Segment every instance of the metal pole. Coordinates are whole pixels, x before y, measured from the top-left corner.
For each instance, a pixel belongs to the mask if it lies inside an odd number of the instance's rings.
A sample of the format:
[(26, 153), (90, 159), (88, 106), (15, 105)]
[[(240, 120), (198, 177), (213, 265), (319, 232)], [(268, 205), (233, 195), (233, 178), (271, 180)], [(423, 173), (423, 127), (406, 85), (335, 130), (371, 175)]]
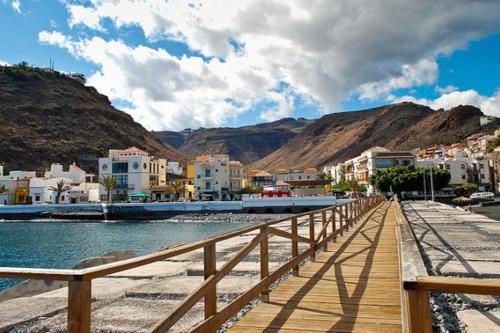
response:
[(431, 191), (431, 201), (433, 201), (434, 203), (435, 199), (434, 186), (433, 180), (432, 165), (431, 163), (430, 170), (430, 175)]
[(427, 175), (424, 168), (423, 180), (424, 190), (424, 201), (427, 201), (426, 184), (426, 177)]

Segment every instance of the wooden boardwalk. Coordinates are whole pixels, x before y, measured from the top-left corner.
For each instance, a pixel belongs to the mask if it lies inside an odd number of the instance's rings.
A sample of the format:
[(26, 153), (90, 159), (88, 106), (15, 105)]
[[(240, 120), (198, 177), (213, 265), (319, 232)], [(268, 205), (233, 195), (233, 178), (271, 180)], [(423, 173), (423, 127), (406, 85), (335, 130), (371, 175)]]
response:
[(394, 205), (384, 203), (376, 208), (334, 243), (330, 243), (326, 252), (318, 252), (315, 262), (310, 262), (300, 268), (299, 275), (291, 277), (270, 292), (270, 303), (260, 303), (248, 313), (232, 328), (231, 332), (385, 332), (402, 332), (400, 296), (400, 282), (397, 244), (395, 230), (397, 224)]

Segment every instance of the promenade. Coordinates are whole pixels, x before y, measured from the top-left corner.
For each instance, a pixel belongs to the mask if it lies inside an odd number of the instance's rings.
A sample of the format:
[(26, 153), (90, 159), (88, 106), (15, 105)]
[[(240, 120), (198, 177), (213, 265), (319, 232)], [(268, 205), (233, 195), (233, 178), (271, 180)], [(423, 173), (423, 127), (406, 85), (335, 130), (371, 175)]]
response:
[(260, 303), (232, 328), (231, 332), (346, 332), (401, 332), (400, 280), (399, 275), (397, 242), (395, 236), (396, 219), (394, 206), (387, 202), (373, 211), (335, 242), (328, 245), (328, 251), (318, 253), (315, 260), (300, 268), (298, 276), (291, 277), (271, 292), (269, 303)]

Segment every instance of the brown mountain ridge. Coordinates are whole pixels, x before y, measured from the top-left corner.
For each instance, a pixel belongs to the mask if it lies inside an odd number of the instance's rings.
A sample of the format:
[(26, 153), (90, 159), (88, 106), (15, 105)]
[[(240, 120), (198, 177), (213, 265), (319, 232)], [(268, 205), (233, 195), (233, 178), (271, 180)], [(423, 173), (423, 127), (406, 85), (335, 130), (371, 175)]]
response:
[(66, 164), (76, 162), (86, 170), (95, 172), (97, 168), (97, 158), (107, 155), (108, 150), (114, 148), (119, 149), (136, 146), (156, 156), (185, 163), (187, 159), (184, 155), (162, 142), (139, 124), (134, 121), (131, 116), (113, 107), (107, 97), (97, 92), (94, 88), (85, 86), (80, 82), (61, 73), (22, 66), (0, 66), (0, 122), (2, 129), (0, 144), (0, 162), (4, 163), (7, 170), (19, 169), (40, 171), (49, 167), (53, 161)]

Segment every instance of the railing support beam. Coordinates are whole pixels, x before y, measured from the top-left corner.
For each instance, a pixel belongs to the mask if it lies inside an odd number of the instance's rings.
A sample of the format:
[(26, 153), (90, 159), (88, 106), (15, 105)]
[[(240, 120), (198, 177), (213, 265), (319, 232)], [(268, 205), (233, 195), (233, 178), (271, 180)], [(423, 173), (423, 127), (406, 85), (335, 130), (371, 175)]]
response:
[(67, 329), (69, 333), (90, 333), (91, 313), (91, 280), (85, 281), (68, 281), (68, 316)]
[[(212, 243), (204, 247), (204, 279), (206, 280), (213, 275), (216, 271), (216, 244)], [(205, 319), (206, 319), (216, 314), (217, 310), (217, 303), (216, 284), (214, 287), (209, 290), (204, 299), (205, 311)]]
[[(292, 235), (297, 236), (298, 234), (298, 228), (297, 217), (293, 217), (291, 221), (291, 231)], [(292, 240), (292, 250), (291, 248), (292, 255), (292, 259), (296, 258), (298, 255), (298, 241), (296, 240)], [(299, 268), (298, 263), (293, 269), (293, 275), (298, 277), (299, 273)]]

